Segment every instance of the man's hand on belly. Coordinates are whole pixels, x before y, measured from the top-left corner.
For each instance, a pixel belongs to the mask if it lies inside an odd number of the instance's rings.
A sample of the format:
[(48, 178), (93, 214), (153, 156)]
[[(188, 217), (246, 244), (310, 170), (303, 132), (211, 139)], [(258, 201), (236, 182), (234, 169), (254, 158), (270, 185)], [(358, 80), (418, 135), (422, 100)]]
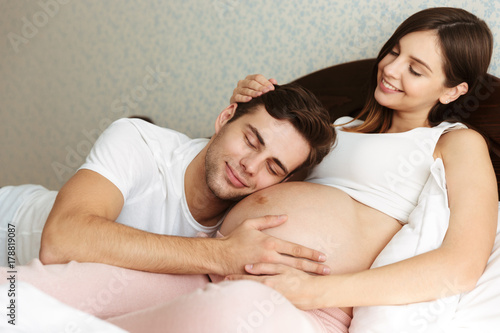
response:
[(252, 219), (247, 219), (229, 234), (221, 239), (221, 246), (217, 257), (221, 267), (221, 275), (236, 274), (234, 273), (245, 274), (244, 266), (249, 264), (264, 263), (280, 264), (295, 268), (305, 272), (315, 273), (322, 275), (326, 275), (330, 273), (330, 268), (321, 263), (326, 260), (326, 255), (318, 251), (293, 243), (270, 236), (260, 230), (276, 227), (286, 222), (287, 215), (273, 216), (270, 215)]

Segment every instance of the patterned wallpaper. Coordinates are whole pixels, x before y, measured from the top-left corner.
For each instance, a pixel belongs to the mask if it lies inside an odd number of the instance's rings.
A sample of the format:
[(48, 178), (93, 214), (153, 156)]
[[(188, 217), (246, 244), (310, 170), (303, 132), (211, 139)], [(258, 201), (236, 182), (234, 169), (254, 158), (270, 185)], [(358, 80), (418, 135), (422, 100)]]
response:
[[(379, 48), (401, 21), (413, 12), (431, 6), (454, 6), (468, 9), (488, 22), (495, 35), (496, 41), (500, 40), (500, 3), (495, 0), (432, 1), (416, 0), (409, 2), (354, 0), (289, 0), (285, 1), (201, 0), (104, 0), (0, 0), (0, 34), (3, 40), (0, 46), (0, 101), (1, 163), (0, 186), (35, 182), (56, 190), (70, 177), (82, 162), (99, 133), (112, 121), (118, 118), (138, 114), (150, 116), (160, 125), (181, 131), (193, 137), (212, 135), (215, 117), (226, 105), (237, 80), (251, 73), (260, 73), (284, 83), (318, 69), (339, 63), (375, 56)], [(500, 76), (500, 50), (497, 42), (491, 72)]]

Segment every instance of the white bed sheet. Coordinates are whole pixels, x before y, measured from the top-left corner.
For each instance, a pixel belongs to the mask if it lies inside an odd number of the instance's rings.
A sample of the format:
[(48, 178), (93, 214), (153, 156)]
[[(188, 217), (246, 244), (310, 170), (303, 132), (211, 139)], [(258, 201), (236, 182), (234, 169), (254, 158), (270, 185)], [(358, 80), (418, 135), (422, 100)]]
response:
[[(17, 282), (16, 287), (12, 289), (16, 292), (15, 298), (8, 297), (9, 283), (0, 284), (0, 301), (3, 309), (0, 324), (0, 332), (7, 333), (44, 333), (67, 332), (104, 333), (124, 333), (127, 332), (111, 324), (101, 320), (91, 315), (75, 309), (64, 304), (39, 290), (30, 284), (23, 282)], [(7, 321), (12, 319), (5, 315), (6, 305), (10, 303), (10, 299), (15, 299), (15, 326)]]

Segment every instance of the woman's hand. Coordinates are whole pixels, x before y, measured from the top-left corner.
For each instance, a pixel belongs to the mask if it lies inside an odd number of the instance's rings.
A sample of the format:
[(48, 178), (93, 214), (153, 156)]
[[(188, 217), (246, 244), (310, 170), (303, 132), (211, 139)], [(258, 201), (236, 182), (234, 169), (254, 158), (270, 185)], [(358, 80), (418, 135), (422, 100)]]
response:
[(309, 310), (319, 308), (320, 304), (315, 304), (315, 300), (319, 300), (322, 292), (321, 287), (317, 287), (317, 280), (320, 276), (314, 276), (297, 269), (282, 264), (261, 263), (252, 265), (246, 265), (245, 270), (251, 275), (228, 275), (225, 280), (239, 280), (243, 279), (257, 281), (271, 287), (280, 293), (298, 308), (304, 310)]
[(257, 97), (269, 91), (274, 90), (274, 85), (278, 83), (275, 79), (271, 79), (267, 80), (263, 75), (260, 74), (248, 75), (245, 79), (239, 81), (236, 88), (233, 90), (233, 94), (230, 99), (230, 103), (249, 102), (252, 98)]

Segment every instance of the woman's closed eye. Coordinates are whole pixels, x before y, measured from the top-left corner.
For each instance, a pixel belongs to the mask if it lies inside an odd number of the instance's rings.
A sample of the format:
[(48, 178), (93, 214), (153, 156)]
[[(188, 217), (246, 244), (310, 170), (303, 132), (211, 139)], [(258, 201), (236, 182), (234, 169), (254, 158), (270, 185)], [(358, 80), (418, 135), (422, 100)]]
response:
[(413, 75), (418, 77), (422, 76), (422, 74), (415, 71), (411, 65), (409, 65), (409, 72)]

